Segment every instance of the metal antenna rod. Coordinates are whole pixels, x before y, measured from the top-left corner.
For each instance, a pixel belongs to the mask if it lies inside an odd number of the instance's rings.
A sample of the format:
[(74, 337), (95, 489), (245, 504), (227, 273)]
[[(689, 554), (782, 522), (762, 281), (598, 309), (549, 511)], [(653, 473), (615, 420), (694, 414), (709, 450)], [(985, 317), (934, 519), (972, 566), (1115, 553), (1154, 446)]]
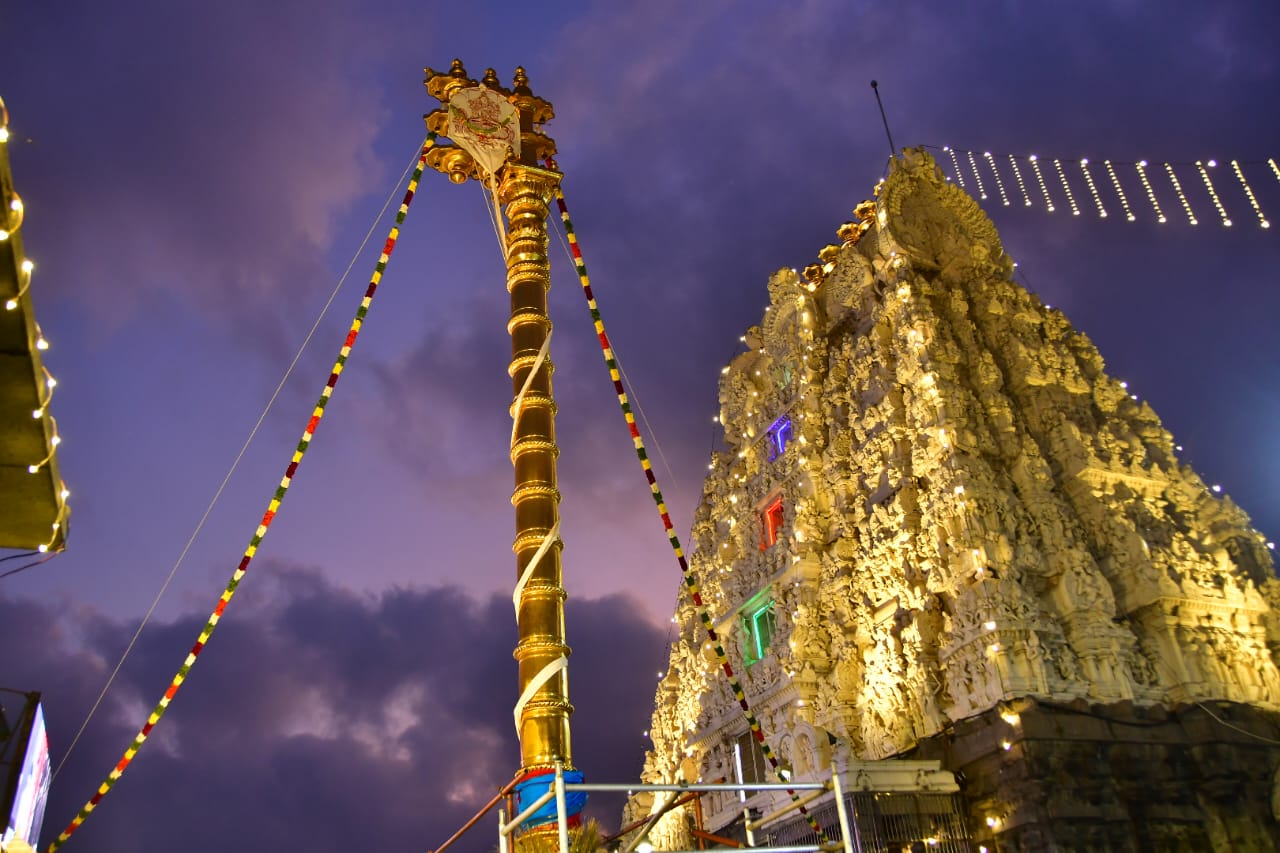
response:
[(878, 84), (876, 80), (872, 80), (870, 85), (874, 92), (889, 143), (891, 158), (896, 156), (896, 148), (894, 145), (881, 99), (878, 90)]

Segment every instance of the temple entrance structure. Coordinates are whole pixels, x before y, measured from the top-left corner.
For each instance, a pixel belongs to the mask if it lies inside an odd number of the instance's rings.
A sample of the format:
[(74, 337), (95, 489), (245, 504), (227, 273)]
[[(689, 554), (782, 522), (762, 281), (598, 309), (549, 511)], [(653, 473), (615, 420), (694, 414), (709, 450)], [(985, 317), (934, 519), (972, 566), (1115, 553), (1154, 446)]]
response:
[[(720, 379), (724, 450), (714, 453), (692, 529), (692, 565), (723, 651), (744, 688), (740, 698), (721, 675), (688, 595), (674, 613), (680, 633), (656, 696), (645, 780), (748, 778), (768, 771), (738, 705), (748, 700), (783, 775), (801, 782), (838, 770), (849, 792), (946, 793), (955, 775), (976, 844), (999, 850), (1271, 850), (1280, 839), (1272, 809), (1273, 780), (1280, 763), (1280, 590), (1267, 544), (1244, 512), (1178, 459), (1179, 447), (1151, 408), (1108, 374), (1098, 350), (1061, 314), (1018, 285), (995, 228), (973, 199), (948, 182), (924, 150), (908, 150), (817, 263), (801, 271), (783, 269), (768, 280), (770, 305)], [(946, 806), (911, 824), (917, 838), (884, 837), (865, 850), (940, 844)], [(692, 843), (687, 815), (670, 814), (660, 825), (671, 850)], [(731, 834), (744, 804), (728, 801), (709, 808), (711, 830)], [(746, 806), (770, 810), (768, 792)]]

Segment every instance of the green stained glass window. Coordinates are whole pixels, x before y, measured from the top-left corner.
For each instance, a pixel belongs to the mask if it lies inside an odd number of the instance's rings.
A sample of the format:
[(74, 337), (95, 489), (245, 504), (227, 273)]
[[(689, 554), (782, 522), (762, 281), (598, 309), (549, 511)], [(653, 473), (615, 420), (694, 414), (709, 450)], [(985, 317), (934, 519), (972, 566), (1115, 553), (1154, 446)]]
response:
[(748, 608), (743, 614), (745, 644), (744, 655), (747, 666), (759, 661), (769, 653), (771, 642), (776, 629), (776, 620), (773, 601), (766, 599), (763, 604), (755, 605)]

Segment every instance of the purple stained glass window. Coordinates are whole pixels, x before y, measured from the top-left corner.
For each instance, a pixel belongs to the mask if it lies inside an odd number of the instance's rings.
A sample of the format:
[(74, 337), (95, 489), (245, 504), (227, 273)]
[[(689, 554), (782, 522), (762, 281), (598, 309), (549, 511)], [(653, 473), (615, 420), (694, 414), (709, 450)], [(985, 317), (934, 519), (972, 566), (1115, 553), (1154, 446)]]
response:
[(782, 455), (792, 437), (792, 423), (790, 417), (785, 415), (777, 419), (770, 427), (766, 433), (769, 447), (768, 459), (772, 462)]

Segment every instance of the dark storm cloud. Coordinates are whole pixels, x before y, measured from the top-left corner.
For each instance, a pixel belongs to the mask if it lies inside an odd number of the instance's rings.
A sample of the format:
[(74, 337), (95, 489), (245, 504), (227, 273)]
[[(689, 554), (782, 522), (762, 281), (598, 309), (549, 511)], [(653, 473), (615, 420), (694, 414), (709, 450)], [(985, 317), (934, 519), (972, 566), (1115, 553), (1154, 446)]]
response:
[[(392, 361), (379, 361), (370, 366), (376, 387), (364, 393), (379, 401), (364, 414), (367, 423), (385, 438), (379, 445), (433, 484), (489, 490), (486, 484), (510, 480), (510, 463), (505, 450), (510, 436), (510, 419), (506, 412), (513, 394), (504, 370), (510, 360), (510, 346), (502, 330), (508, 313), (500, 283), (492, 289), (491, 298), (467, 297), (463, 306), (440, 317), (435, 311), (423, 320), (417, 342), (408, 353)], [(440, 453), (442, 447), (453, 448), (449, 453)], [(421, 442), (413, 437), (429, 437)]]
[[(181, 693), (127, 774), (86, 824), (73, 844), (100, 851), (245, 849), (416, 850), (441, 842), (510, 777), (519, 761), (510, 709), (515, 699), (514, 620), (509, 598), (495, 596), (481, 603), (454, 588), (394, 589), (375, 597), (357, 595), (329, 584), (316, 572), (265, 563), (250, 576)], [(594, 780), (628, 779), (642, 760), (653, 680), (663, 646), (661, 632), (644, 619), (635, 600), (620, 595), (568, 604), (576, 761)], [(133, 626), (86, 607), (68, 611), (25, 599), (0, 598), (0, 685), (43, 691), (54, 760), (58, 760)], [(149, 626), (54, 788), (46, 817), (46, 840), (62, 828), (93, 790), (84, 780), (105, 776), (145, 717), (201, 628), (203, 613)], [(599, 801), (602, 818), (616, 823), (616, 802)], [(488, 829), (466, 849), (489, 847)]]
[[(5, 51), (8, 68), (15, 75), (40, 65), (33, 52), (56, 41), (78, 61), (51, 69), (43, 90), (57, 97), (29, 98), (24, 87), (6, 92), (18, 135), (33, 141), (13, 147), (14, 170), (26, 177), (25, 192), (41, 200), (32, 217), (37, 233), (57, 225), (59, 257), (46, 250), (41, 262), (51, 289), (77, 283), (83, 309), (101, 322), (121, 323), (156, 295), (193, 302), (269, 346), (286, 313), (261, 314), (264, 293), (284, 291), (294, 296), (326, 290), (331, 279), (323, 261), (335, 221), (367, 187), (389, 176), (370, 155), (370, 145), (387, 112), (358, 65), (336, 59), (339, 44), (346, 50), (368, 36), (359, 19), (331, 5), (329, 15), (310, 15), (311, 3), (282, 3), (260, 8), (236, 3), (204, 7), (198, 23), (173, 6), (138, 1), (108, 6), (77, 4), (80, 10), (51, 17), (7, 9), (5, 26), (25, 33)], [(93, 256), (93, 267), (72, 266), (63, 259)]]

